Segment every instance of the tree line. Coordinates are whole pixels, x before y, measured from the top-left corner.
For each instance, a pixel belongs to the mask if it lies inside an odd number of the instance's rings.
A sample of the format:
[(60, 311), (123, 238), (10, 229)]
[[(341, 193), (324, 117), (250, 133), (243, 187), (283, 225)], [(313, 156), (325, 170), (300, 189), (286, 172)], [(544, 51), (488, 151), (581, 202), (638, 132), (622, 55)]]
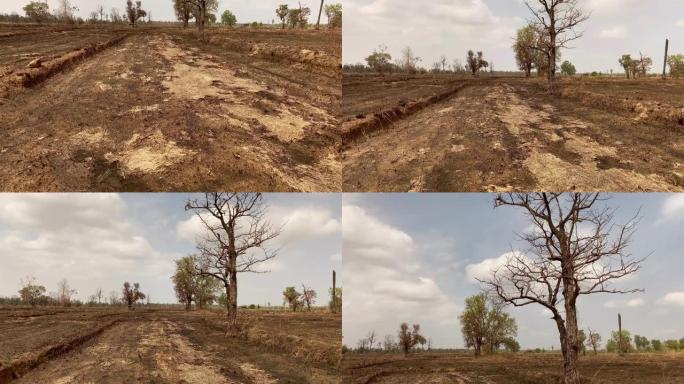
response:
[(122, 13), (118, 8), (111, 8), (108, 13), (102, 5), (97, 5), (93, 11), (89, 15), (87, 19), (75, 16), (79, 9), (69, 0), (58, 0), (57, 6), (52, 12), (47, 2), (35, 1), (29, 2), (23, 9), (25, 13), (24, 17), (17, 14), (9, 15), (0, 15), (0, 21), (19, 22), (52, 23), (77, 24), (125, 24), (134, 25), (147, 17), (147, 22), (151, 23), (151, 12), (144, 11), (141, 1), (137, 1), (127, 0)]
[(139, 283), (134, 283), (124, 282), (121, 291), (112, 290), (109, 294), (105, 294), (101, 288), (97, 288), (93, 294), (89, 295), (87, 300), (83, 301), (75, 298), (78, 293), (76, 289), (73, 289), (67, 280), (63, 279), (58, 282), (55, 291), (48, 293), (46, 287), (38, 283), (34, 277), (29, 276), (21, 280), (21, 287), (18, 291), (18, 296), (10, 297), (0, 298), (0, 304), (7, 305), (50, 306), (76, 307), (87, 306), (120, 306), (125, 305), (131, 310), (138, 304), (143, 303), (147, 305), (151, 304), (151, 296), (141, 291)]

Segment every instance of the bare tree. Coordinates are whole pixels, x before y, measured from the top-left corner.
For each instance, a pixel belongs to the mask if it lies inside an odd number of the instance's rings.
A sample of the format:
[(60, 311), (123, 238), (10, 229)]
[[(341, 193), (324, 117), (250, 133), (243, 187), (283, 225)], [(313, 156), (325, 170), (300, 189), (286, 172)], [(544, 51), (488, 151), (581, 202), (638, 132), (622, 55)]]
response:
[(72, 289), (66, 279), (63, 279), (58, 282), (57, 292), (56, 295), (56, 299), (59, 304), (65, 306), (71, 306), (72, 297), (78, 292), (76, 290)]
[(422, 335), (420, 331), (420, 324), (414, 324), (410, 330), (407, 323), (402, 323), (398, 332), (399, 345), (406, 356), (416, 345), (425, 343), (425, 339)]
[(383, 349), (387, 352), (393, 351), (396, 347), (396, 343), (393, 336), (389, 334), (385, 336), (383, 343)]
[[(202, 223), (207, 233), (197, 246), (201, 253), (197, 269), (200, 274), (212, 276), (220, 281), (225, 289), (227, 300), (227, 315), (229, 330), (237, 326), (237, 317), (238, 273), (248, 272), (255, 273), (268, 272), (255, 269), (260, 264), (277, 256), (277, 250), (271, 250), (265, 247), (268, 242), (276, 238), (280, 234), (280, 229), (273, 229), (265, 217), (266, 207), (261, 193), (206, 193), (204, 198), (187, 201), (186, 210), (192, 210)], [(256, 253), (260, 250), (261, 254)]]
[(126, 13), (127, 18), (131, 26), (135, 26), (137, 21), (141, 18), (143, 18), (147, 15), (146, 11), (142, 10), (141, 1), (136, 1), (134, 5), (133, 0), (127, 0)]
[(104, 296), (103, 292), (101, 288), (97, 288), (95, 292), (94, 296), (97, 300), (97, 303), (100, 304), (102, 299)]
[(479, 279), (484, 288), (504, 302), (516, 306), (539, 304), (550, 311), (558, 329), (562, 354), (564, 358), (564, 384), (576, 384), (580, 382), (577, 364), (578, 352), (577, 301), (580, 296), (598, 293), (634, 293), (642, 290), (616, 288), (611, 285), (613, 281), (637, 272), (643, 259), (634, 260), (626, 251), (638, 221), (635, 217), (620, 227), (613, 222), (614, 211), (608, 208), (600, 208), (596, 206), (605, 200), (598, 194), (522, 193), (497, 195), (495, 207), (510, 206), (522, 208), (533, 223), (533, 230), (521, 237), (530, 247), (529, 252), (512, 252), (503, 265), (493, 270), (490, 276)]
[(304, 304), (307, 308), (307, 310), (311, 311), (311, 306), (315, 303), (317, 296), (317, 292), (310, 287), (306, 287), (303, 283), (302, 285), (303, 290), (302, 293), (302, 300)]
[(538, 34), (540, 37), (533, 48), (540, 51), (547, 57), (549, 65), (547, 73), (549, 92), (556, 93), (556, 65), (558, 58), (558, 54), (561, 48), (569, 48), (569, 43), (582, 37), (583, 33), (576, 30), (576, 26), (589, 19), (589, 14), (582, 10), (578, 5), (578, 0), (525, 0), (525, 3), (534, 16), (532, 23), (541, 33)]
[(595, 356), (598, 352), (598, 348), (600, 347), (601, 340), (601, 338), (600, 333), (592, 331), (589, 327), (589, 336), (587, 337), (586, 344), (587, 347), (591, 347)]
[(466, 61), (466, 66), (468, 70), (470, 70), (473, 76), (476, 77), (478, 76), (480, 70), (489, 66), (489, 64), (483, 57), (483, 51), (478, 51), (476, 55), (472, 50), (468, 50)]
[(139, 283), (134, 283), (132, 288), (129, 282), (125, 282), (123, 285), (122, 294), (123, 301), (126, 303), (129, 309), (132, 309), (134, 304), (141, 300), (144, 300), (146, 296), (143, 292), (140, 291), (140, 287)]
[(104, 20), (105, 13), (105, 9), (103, 5), (99, 5), (96, 7), (96, 11), (99, 16), (99, 20), (101, 24)]

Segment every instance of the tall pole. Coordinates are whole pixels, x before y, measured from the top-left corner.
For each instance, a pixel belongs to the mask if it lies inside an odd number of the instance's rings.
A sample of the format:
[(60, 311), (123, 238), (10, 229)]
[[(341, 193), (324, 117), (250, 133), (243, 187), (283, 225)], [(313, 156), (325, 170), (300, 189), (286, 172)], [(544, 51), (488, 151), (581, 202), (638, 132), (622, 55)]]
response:
[(622, 329), (621, 314), (618, 313), (618, 317), (619, 335), (618, 348), (620, 356), (624, 355), (623, 354), (623, 338)]
[(319, 29), (321, 16), (324, 2), (324, 0), (321, 0), (321, 4), (320, 5), (318, 17), (316, 29)]
[(665, 50), (665, 55), (663, 67), (663, 79), (666, 79), (666, 70), (668, 58), (669, 43), (669, 39), (666, 39)]
[(332, 312), (335, 313), (336, 313), (336, 306), (337, 308), (336, 299), (336, 272), (337, 271), (333, 270), (333, 276), (332, 274), (333, 279), (333, 283), (332, 300)]

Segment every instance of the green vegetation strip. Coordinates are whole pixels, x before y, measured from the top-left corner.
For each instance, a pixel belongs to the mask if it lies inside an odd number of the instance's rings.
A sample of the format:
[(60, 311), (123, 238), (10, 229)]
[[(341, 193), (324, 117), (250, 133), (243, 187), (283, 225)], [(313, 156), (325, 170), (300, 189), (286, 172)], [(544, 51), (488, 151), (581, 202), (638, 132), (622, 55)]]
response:
[(66, 342), (50, 346), (37, 353), (30, 353), (19, 358), (13, 360), (6, 366), (0, 366), (0, 384), (5, 384), (17, 379), (31, 370), (48, 361), (69, 352), (79, 346), (99, 335), (122, 320), (113, 320), (89, 332)]

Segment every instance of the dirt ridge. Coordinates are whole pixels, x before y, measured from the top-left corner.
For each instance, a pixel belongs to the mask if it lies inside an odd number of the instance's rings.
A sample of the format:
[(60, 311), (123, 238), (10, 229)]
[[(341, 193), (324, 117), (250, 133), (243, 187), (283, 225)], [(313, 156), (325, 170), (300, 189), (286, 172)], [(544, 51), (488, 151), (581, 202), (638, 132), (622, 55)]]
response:
[(38, 353), (25, 355), (14, 360), (8, 366), (0, 366), (0, 384), (5, 384), (17, 379), (31, 370), (48, 361), (69, 352), (79, 346), (99, 335), (122, 320), (118, 319), (109, 322), (87, 333), (70, 340), (51, 346), (47, 347)]
[(41, 66), (37, 68), (32, 68), (20, 69), (9, 73), (5, 76), (0, 78), (0, 98), (8, 98), (14, 90), (24, 88), (29, 88), (82, 61), (106, 49), (118, 44), (128, 37), (128, 33), (113, 38), (103, 43), (95, 44), (70, 52), (52, 60), (46, 62)]
[(446, 91), (429, 97), (407, 102), (403, 102), (396, 106), (379, 112), (375, 112), (372, 116), (365, 116), (356, 120), (343, 122), (341, 127), (342, 143), (343, 148), (349, 143), (373, 131), (384, 129), (389, 125), (399, 120), (410, 116), (423, 109), (453, 96), (457, 94), (464, 89), (473, 85), (473, 82), (464, 82)]

